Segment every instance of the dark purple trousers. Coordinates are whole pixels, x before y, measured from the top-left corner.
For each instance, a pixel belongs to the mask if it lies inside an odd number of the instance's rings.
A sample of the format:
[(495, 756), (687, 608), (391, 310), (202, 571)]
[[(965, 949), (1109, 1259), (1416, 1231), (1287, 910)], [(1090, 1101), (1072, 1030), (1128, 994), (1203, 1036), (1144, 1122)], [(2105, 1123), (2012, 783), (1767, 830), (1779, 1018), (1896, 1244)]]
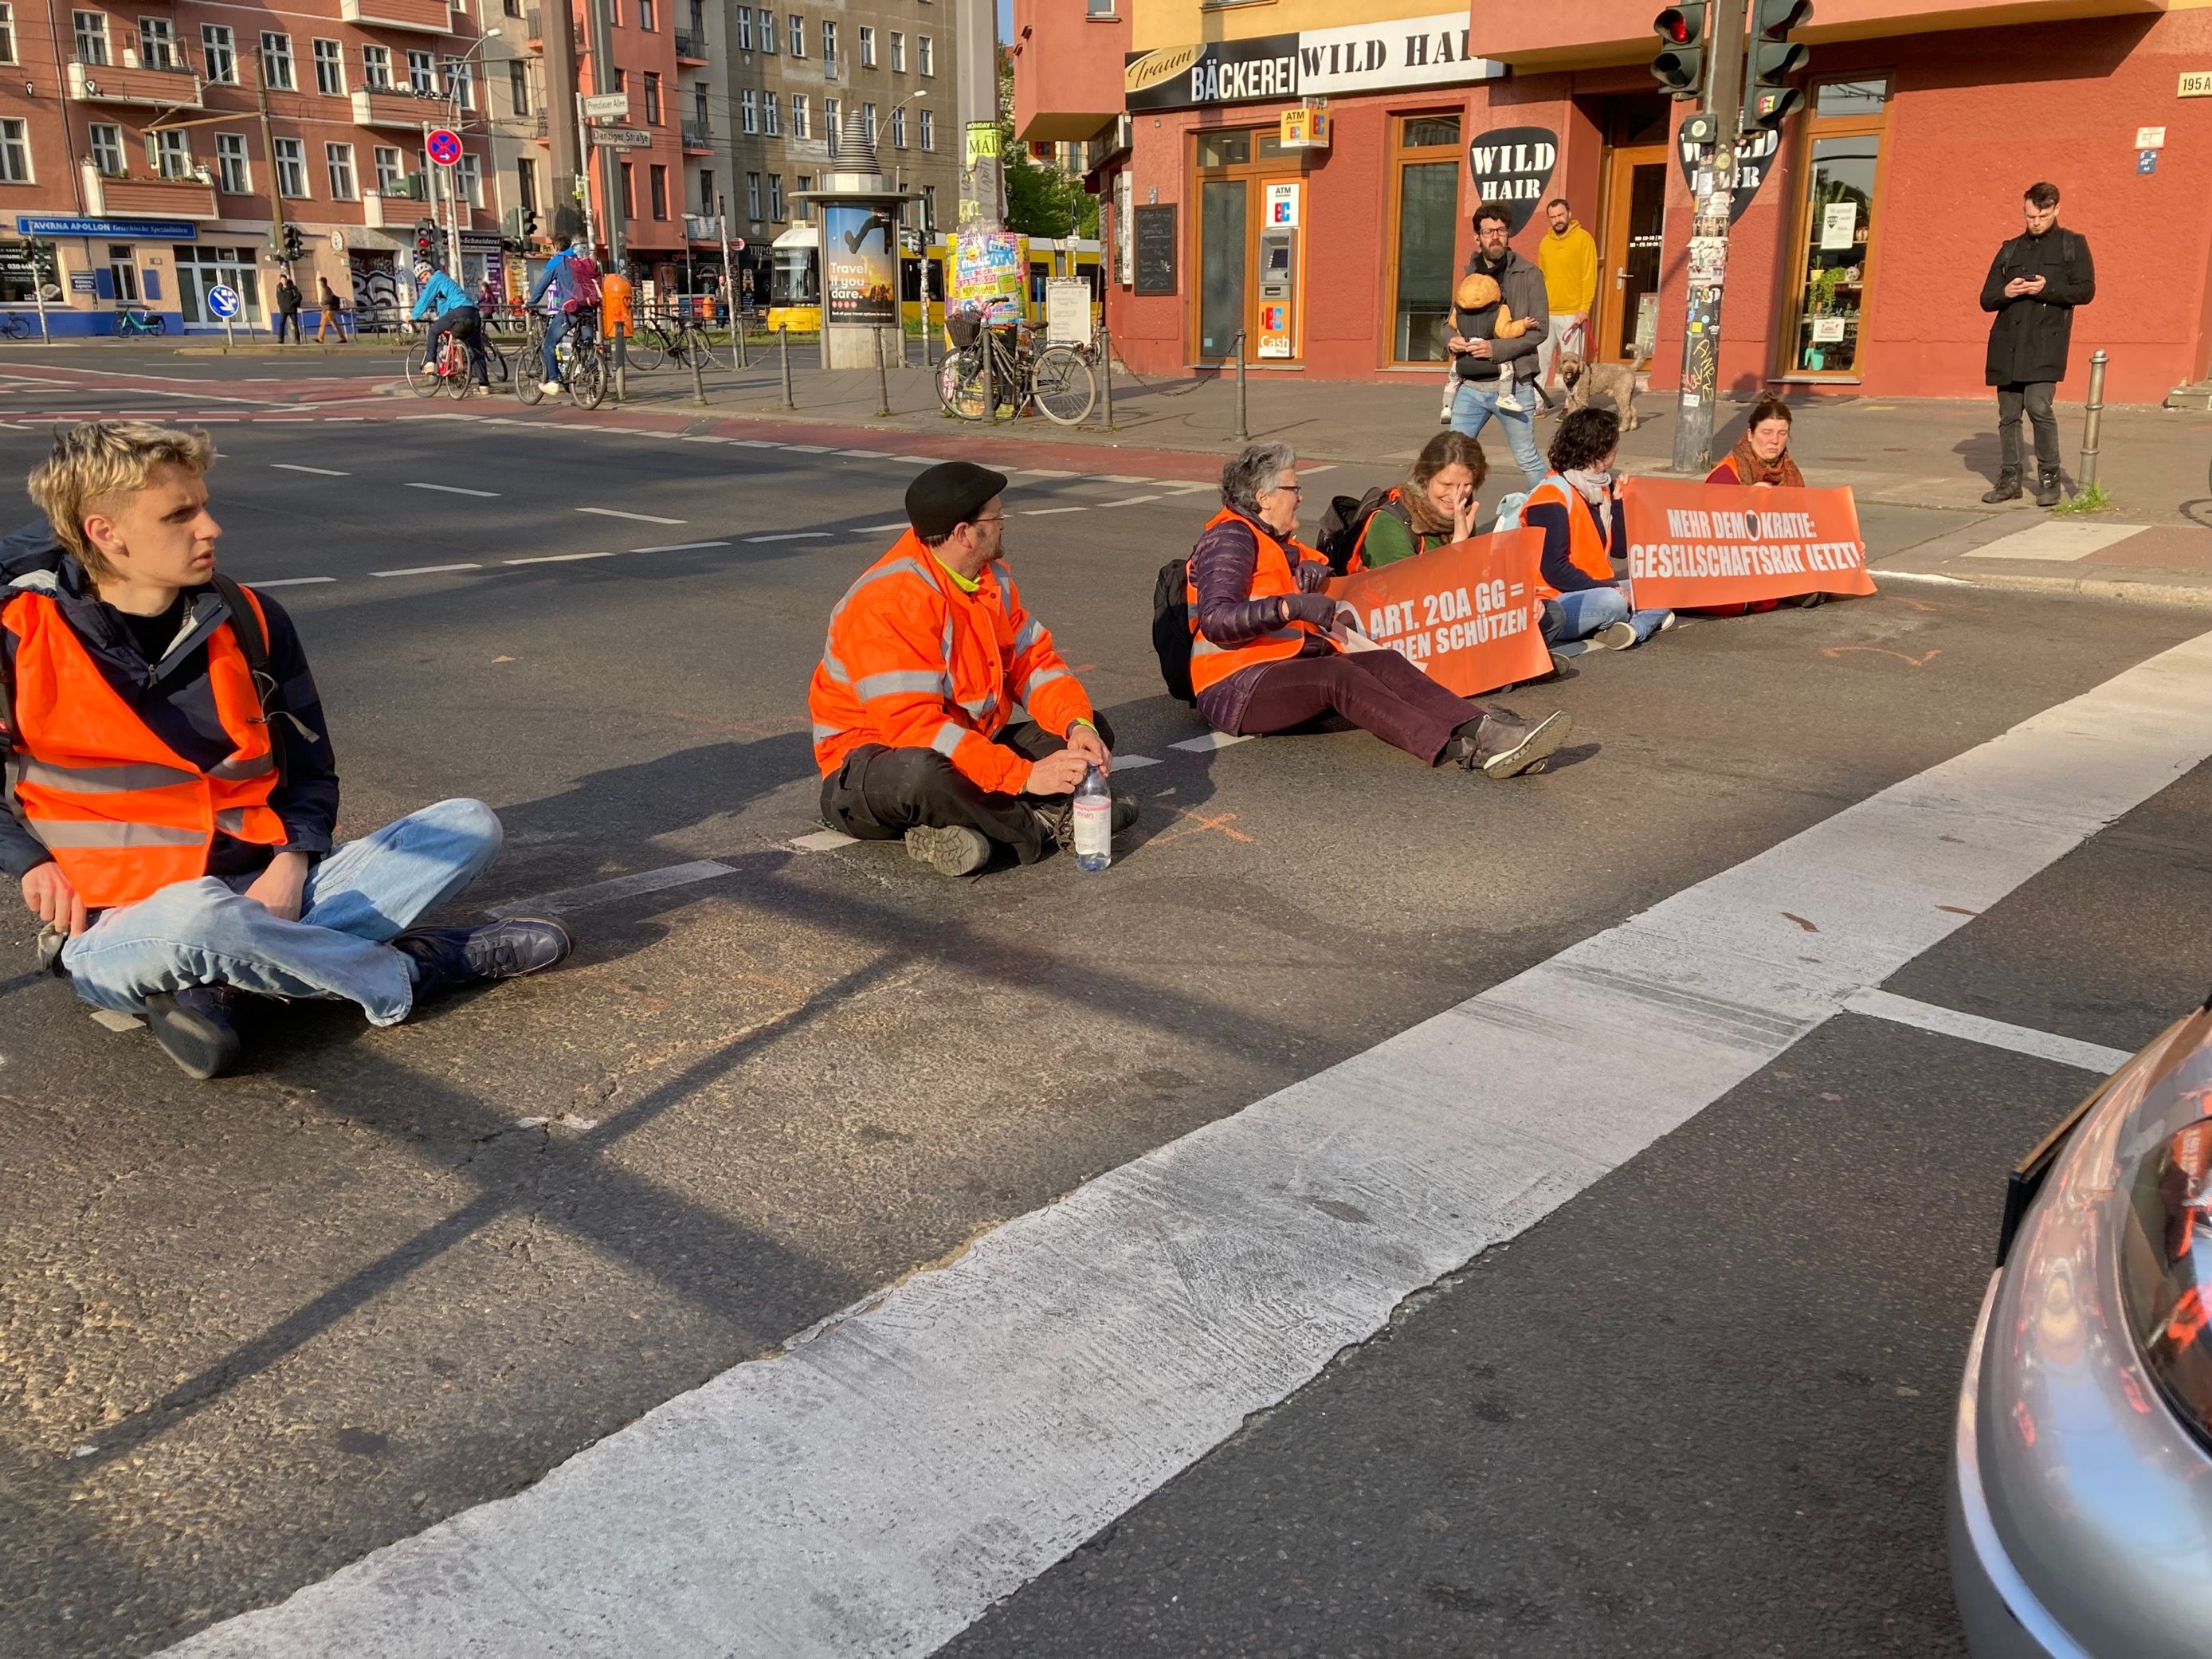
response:
[(1240, 734), (1269, 734), (1289, 731), (1332, 712), (1431, 765), (1437, 763), (1457, 728), (1484, 715), (1480, 707), (1446, 690), (1395, 651), (1385, 650), (1295, 658), (1249, 670), (1255, 681), (1235, 730)]

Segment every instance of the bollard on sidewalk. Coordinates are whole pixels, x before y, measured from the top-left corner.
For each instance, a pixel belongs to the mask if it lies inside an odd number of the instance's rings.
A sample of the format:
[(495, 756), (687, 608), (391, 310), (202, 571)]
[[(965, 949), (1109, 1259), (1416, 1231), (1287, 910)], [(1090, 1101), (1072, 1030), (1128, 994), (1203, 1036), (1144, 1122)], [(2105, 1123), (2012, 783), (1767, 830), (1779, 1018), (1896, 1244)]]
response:
[(1100, 357), (1103, 379), (1103, 409), (1105, 429), (1111, 431), (1115, 429), (1113, 398), (1113, 361), (1110, 331), (1102, 325), (1099, 337)]
[(615, 397), (617, 403), (628, 402), (627, 386), (628, 361), (627, 353), (628, 325), (618, 321), (614, 327), (613, 355)]
[(696, 406), (705, 407), (708, 404), (703, 381), (703, 364), (707, 357), (708, 349), (705, 335), (702, 331), (695, 347), (687, 353), (693, 381), (693, 400)]
[(744, 316), (741, 309), (733, 313), (732, 329), (735, 361), (732, 367), (742, 372), (749, 368), (746, 353), (745, 327)]
[(987, 318), (980, 333), (982, 373), (983, 419), (993, 423), (996, 422), (996, 394), (994, 357), (991, 335)]
[(784, 408), (795, 410), (796, 405), (793, 395), (792, 374), (788, 350), (788, 326), (780, 325), (777, 331), (781, 362), (781, 378)]
[(2091, 355), (2084, 434), (2077, 471), (2076, 494), (2086, 493), (2096, 483), (2098, 467), (2101, 414), (2104, 404), (2104, 387), (2108, 361), (2106, 351), (2100, 348)]
[(874, 343), (876, 367), (878, 371), (879, 386), (879, 407), (876, 416), (879, 418), (889, 418), (892, 413), (890, 404), (888, 391), (886, 356), (884, 341), (884, 331), (879, 327), (872, 331)]
[(1241, 330), (1234, 343), (1236, 356), (1236, 402), (1237, 417), (1236, 437), (1239, 442), (1249, 442), (1244, 350), (1246, 336)]

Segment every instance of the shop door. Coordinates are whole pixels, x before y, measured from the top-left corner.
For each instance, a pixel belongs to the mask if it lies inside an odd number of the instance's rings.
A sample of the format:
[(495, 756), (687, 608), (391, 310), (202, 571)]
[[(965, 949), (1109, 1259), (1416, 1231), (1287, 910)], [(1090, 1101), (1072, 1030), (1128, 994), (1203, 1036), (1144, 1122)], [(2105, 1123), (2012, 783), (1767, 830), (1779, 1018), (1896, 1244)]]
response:
[(1200, 256), (1199, 357), (1217, 360), (1234, 356), (1237, 337), (1246, 329), (1248, 250), (1251, 234), (1249, 215), (1248, 180), (1206, 180), (1200, 185)]
[(1648, 296), (1655, 306), (1661, 283), (1667, 179), (1670, 159), (1667, 144), (1615, 148), (1610, 154), (1602, 229), (1595, 355), (1605, 362), (1630, 362), (1635, 358), (1638, 325)]

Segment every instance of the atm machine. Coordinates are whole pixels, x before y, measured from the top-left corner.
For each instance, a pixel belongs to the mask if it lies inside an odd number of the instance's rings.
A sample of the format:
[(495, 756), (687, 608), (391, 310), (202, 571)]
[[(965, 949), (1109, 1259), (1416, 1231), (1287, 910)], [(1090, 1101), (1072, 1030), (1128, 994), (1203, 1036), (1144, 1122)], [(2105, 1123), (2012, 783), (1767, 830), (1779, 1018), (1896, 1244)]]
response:
[(1261, 228), (1259, 236), (1259, 318), (1257, 357), (1261, 359), (1290, 359), (1296, 356), (1297, 226), (1293, 225), (1270, 225)]

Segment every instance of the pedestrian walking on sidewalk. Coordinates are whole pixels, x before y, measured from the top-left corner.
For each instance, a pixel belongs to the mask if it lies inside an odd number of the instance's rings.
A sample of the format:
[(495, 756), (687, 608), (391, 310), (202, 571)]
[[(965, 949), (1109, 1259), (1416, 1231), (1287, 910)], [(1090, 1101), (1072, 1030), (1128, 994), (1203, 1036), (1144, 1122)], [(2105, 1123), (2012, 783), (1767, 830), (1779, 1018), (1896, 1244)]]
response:
[[(1510, 447), (1530, 488), (1542, 480), (1547, 471), (1533, 432), (1538, 349), (1550, 326), (1545, 278), (1537, 267), (1509, 247), (1510, 218), (1504, 209), (1485, 203), (1474, 214), (1477, 246), (1464, 274), (1489, 276), (1499, 292), (1482, 318), (1455, 305), (1453, 333), (1447, 343), (1459, 381), (1452, 399), (1450, 428), (1473, 438), (1494, 417), (1504, 430)], [(1493, 331), (1504, 313), (1523, 330), (1513, 337), (1499, 337)]]
[(302, 299), (301, 294), (288, 267), (280, 276), (275, 292), (277, 307), (276, 341), (280, 344), (284, 342), (286, 326), (289, 325), (294, 343), (305, 343), (299, 319)]
[(339, 343), (346, 343), (347, 337), (343, 322), (341, 303), (327, 277), (319, 277), (320, 317), (319, 315), (317, 337), (319, 344), (325, 341), (326, 331), (337, 333)]
[(1548, 389), (1555, 383), (1558, 362), (1563, 352), (1585, 362), (1589, 361), (1588, 324), (1596, 290), (1598, 258), (1594, 240), (1575, 218), (1565, 198), (1553, 198), (1545, 206), (1550, 228), (1540, 241), (1535, 260), (1544, 276), (1551, 322), (1540, 348), (1536, 389), (1548, 412), (1564, 400), (1565, 393), (1555, 398)]
[(2059, 191), (2053, 184), (2039, 181), (2027, 188), (2023, 202), (2025, 232), (2000, 246), (1981, 291), (1981, 307), (1994, 314), (1988, 346), (1985, 380), (1997, 390), (2001, 470), (1996, 486), (1981, 499), (1992, 504), (2020, 497), (2024, 467), (2020, 428), (2023, 412), (2033, 427), (2038, 469), (2035, 503), (2046, 508), (2059, 504), (2062, 490), (2061, 462), (2053, 400), (2057, 383), (2066, 374), (2074, 308), (2094, 301), (2096, 281), (2087, 239), (2057, 225)]

